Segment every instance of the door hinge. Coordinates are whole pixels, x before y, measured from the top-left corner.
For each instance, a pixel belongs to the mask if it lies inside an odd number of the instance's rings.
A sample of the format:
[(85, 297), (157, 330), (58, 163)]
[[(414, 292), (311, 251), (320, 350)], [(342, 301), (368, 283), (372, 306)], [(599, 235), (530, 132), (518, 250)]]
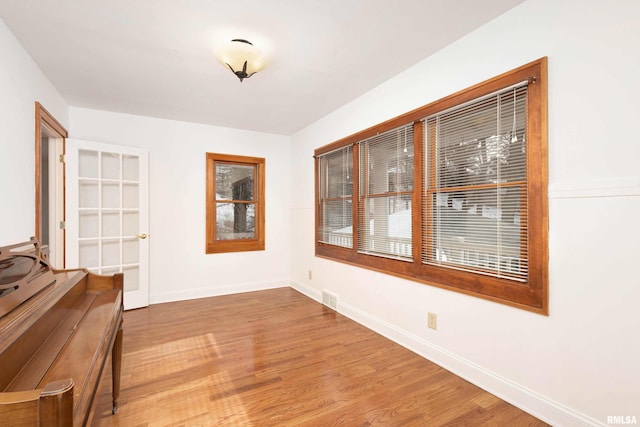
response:
[(60, 221), (59, 226), (60, 229), (62, 230), (66, 229), (66, 221)]
[(59, 157), (59, 162), (65, 164), (66, 164), (65, 158), (65, 154), (60, 154)]

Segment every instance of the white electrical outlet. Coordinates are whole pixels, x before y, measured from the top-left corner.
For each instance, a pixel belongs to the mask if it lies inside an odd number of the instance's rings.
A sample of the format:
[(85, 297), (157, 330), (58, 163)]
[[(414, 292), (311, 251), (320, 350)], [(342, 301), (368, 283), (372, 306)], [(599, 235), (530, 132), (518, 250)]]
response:
[(429, 312), (428, 313), (428, 327), (432, 329), (437, 330), (437, 316), (435, 313)]
[(308, 279), (311, 280), (312, 280), (312, 270), (308, 270)]

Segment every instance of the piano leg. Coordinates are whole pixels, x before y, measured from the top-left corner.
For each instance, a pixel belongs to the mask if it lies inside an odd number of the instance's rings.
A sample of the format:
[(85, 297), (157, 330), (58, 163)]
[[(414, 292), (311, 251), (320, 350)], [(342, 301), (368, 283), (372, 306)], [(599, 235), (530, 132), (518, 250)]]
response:
[(112, 351), (112, 404), (113, 402), (112, 410), (112, 414), (116, 414), (118, 407), (118, 401), (120, 390), (121, 363), (122, 359), (123, 327), (121, 319), (120, 327), (116, 336)]

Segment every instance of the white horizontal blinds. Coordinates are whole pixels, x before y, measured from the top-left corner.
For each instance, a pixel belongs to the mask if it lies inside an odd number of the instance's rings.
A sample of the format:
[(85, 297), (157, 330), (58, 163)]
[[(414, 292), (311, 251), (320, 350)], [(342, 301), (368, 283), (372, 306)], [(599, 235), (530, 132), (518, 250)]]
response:
[(425, 118), (425, 170), (424, 181), (425, 195), (423, 263), (465, 270), (525, 282), (528, 274), (527, 185), (526, 180), (527, 84), (522, 84), (432, 116)]
[(404, 260), (412, 260), (412, 205), (414, 160), (413, 125), (409, 124), (372, 137), (359, 143), (359, 179), (360, 191), (359, 216), (360, 220), (358, 252), (366, 254)]
[(352, 214), (353, 166), (353, 153), (352, 146), (348, 146), (322, 155), (318, 157), (319, 167), (319, 179), (320, 225), (319, 242), (350, 248), (353, 248)]

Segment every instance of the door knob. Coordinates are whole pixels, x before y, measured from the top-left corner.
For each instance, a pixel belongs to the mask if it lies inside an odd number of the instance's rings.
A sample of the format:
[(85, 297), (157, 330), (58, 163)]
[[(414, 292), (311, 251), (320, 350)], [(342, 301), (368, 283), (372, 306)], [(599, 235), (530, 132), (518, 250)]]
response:
[(141, 239), (145, 239), (147, 238), (147, 234), (143, 233), (139, 234), (138, 234), (135, 236)]

